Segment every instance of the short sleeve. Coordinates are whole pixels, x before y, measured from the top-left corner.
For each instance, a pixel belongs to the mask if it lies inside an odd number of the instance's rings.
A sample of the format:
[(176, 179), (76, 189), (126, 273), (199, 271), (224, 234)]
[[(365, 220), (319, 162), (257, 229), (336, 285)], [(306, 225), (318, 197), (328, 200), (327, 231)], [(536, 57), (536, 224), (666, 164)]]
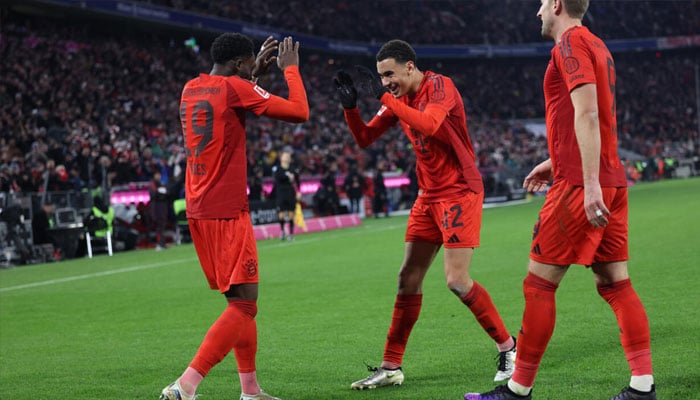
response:
[(581, 34), (578, 34), (577, 30), (573, 30), (566, 33), (559, 46), (558, 58), (556, 62), (569, 92), (582, 85), (596, 82), (595, 72), (593, 62), (594, 58), (589, 44)]

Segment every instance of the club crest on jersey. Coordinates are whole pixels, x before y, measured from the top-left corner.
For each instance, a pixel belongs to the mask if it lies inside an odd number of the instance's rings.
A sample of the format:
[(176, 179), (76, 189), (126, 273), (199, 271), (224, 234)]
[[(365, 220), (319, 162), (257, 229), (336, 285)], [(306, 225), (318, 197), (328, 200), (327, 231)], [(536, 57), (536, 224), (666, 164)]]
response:
[(382, 105), (380, 109), (378, 110), (376, 115), (381, 116), (384, 112), (385, 111), (387, 110), (387, 107), (383, 105)]
[(266, 99), (267, 99), (270, 97), (270, 93), (265, 90), (257, 85), (255, 85), (253, 89), (262, 97)]
[(568, 57), (564, 60), (564, 64), (565, 70), (568, 74), (572, 74), (578, 70), (580, 66), (578, 61), (577, 58), (573, 57)]
[(254, 277), (257, 273), (257, 269), (258, 265), (256, 260), (254, 259), (248, 259), (245, 263), (245, 267), (249, 277)]

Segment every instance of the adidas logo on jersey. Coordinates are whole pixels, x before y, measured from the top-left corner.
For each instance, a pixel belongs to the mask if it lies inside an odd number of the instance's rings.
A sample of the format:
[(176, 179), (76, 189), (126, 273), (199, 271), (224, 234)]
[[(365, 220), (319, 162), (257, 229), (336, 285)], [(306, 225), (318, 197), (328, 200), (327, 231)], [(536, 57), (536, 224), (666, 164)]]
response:
[(533, 247), (531, 252), (534, 254), (541, 255), (541, 252), (539, 244), (535, 244), (535, 246)]
[(460, 241), (460, 240), (456, 234), (454, 234), (448, 239), (447, 243), (459, 243)]

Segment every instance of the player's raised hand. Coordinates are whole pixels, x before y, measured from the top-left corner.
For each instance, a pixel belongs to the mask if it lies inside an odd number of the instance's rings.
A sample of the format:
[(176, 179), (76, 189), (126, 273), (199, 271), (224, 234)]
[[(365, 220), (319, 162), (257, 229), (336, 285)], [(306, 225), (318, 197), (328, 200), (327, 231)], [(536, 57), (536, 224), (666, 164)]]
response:
[(298, 41), (295, 43), (290, 35), (283, 39), (278, 45), (278, 50), (277, 61), (278, 67), (282, 70), (291, 65), (299, 65), (299, 56), (298, 51), (300, 45)]
[(383, 94), (390, 92), (387, 88), (382, 85), (381, 78), (375, 73), (366, 67), (359, 65), (354, 66), (360, 75), (360, 82), (359, 84), (361, 89), (365, 90), (368, 94), (380, 99)]
[(345, 109), (354, 109), (357, 105), (357, 91), (355, 87), (352, 79), (349, 74), (342, 70), (339, 70), (336, 74), (335, 78), (333, 79), (342, 105)]
[(273, 53), (278, 49), (278, 41), (271, 36), (269, 36), (263, 43), (258, 54), (257, 54), (254, 67), (252, 71), (252, 75), (254, 79), (260, 77), (268, 72), (270, 66), (275, 62), (277, 58)]

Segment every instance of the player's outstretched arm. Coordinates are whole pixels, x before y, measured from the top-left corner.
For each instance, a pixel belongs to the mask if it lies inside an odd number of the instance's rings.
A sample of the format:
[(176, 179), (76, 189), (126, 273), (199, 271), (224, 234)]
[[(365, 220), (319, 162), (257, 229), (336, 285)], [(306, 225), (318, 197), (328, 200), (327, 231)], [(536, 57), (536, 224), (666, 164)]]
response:
[(352, 78), (346, 71), (339, 70), (333, 80), (340, 102), (343, 107), (346, 122), (351, 131), (353, 137), (360, 147), (364, 148), (368, 146), (386, 131), (387, 127), (375, 122), (379, 117), (375, 117), (375, 120), (371, 121), (369, 125), (365, 124), (361, 116), (357, 107), (357, 102), (358, 92)]
[(400, 119), (425, 136), (429, 137), (437, 133), (440, 127), (445, 120), (447, 113), (443, 108), (435, 105), (428, 104), (423, 111), (413, 108), (395, 98), (390, 96), (386, 96), (382, 100), (385, 106), (391, 109), (394, 114)]
[(389, 120), (379, 115), (376, 115), (369, 124), (365, 124), (357, 107), (352, 109), (344, 109), (345, 120), (357, 144), (362, 148), (366, 148), (379, 138), (394, 123)]
[(358, 65), (355, 67), (361, 77), (361, 86), (373, 96), (380, 100), (386, 107), (390, 108), (395, 115), (425, 136), (431, 136), (436, 133), (446, 118), (447, 114), (444, 108), (430, 103), (422, 111), (411, 107), (392, 96), (384, 96), (385, 93), (389, 93), (388, 89), (384, 87), (379, 76), (364, 66)]

